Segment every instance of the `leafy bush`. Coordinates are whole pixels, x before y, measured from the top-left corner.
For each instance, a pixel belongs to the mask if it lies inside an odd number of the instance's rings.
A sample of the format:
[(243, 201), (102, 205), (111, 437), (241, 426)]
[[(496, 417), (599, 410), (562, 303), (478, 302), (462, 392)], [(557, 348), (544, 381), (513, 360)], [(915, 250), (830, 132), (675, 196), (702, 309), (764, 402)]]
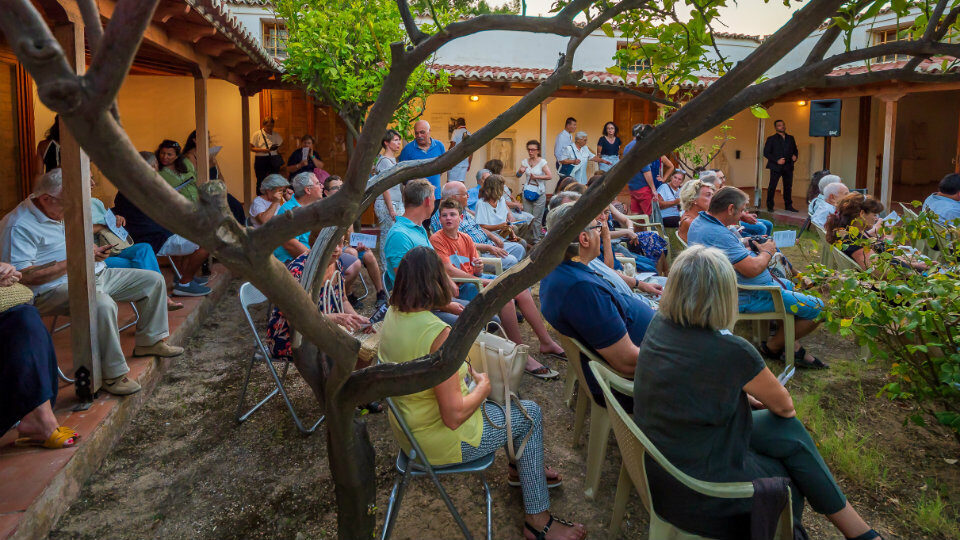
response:
[[(815, 263), (809, 276), (817, 286), (825, 305), (821, 316), (825, 327), (844, 336), (854, 336), (860, 345), (869, 345), (871, 361), (882, 360), (888, 365), (889, 381), (880, 392), (891, 399), (909, 401), (920, 409), (908, 419), (921, 426), (940, 425), (949, 430), (960, 444), (960, 266), (957, 240), (960, 236), (959, 222), (945, 228), (932, 213), (923, 212), (916, 216), (906, 216), (901, 225), (881, 227), (884, 249), (875, 251), (869, 270), (854, 269), (832, 270)], [(911, 263), (924, 260), (930, 267), (918, 271)], [(874, 239), (847, 241), (870, 247)], [(857, 227), (851, 226), (848, 231), (851, 239), (860, 235)]]

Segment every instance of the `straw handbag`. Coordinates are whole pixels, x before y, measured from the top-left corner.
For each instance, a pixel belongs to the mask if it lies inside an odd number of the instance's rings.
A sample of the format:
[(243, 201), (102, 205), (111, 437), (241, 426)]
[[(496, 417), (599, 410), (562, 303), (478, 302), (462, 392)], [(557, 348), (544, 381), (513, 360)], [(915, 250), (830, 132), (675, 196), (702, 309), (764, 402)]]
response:
[(522, 455), (530, 435), (529, 431), (518, 448), (514, 449), (511, 414), (512, 407), (518, 407), (522, 414), (533, 421), (523, 406), (517, 393), (520, 386), (529, 349), (527, 345), (514, 343), (505, 337), (481, 331), (468, 353), (468, 362), (475, 371), (487, 373), (490, 381), (491, 391), (488, 399), (504, 409), (505, 425), (498, 425), (489, 418), (484, 407), (480, 407), (488, 423), (495, 428), (507, 430), (507, 447), (509, 459), (516, 461)]
[[(367, 365), (371, 364), (377, 354), (381, 337), (380, 330), (382, 326), (382, 321), (372, 325), (374, 332), (365, 334), (362, 330), (354, 333), (349, 331), (346, 327), (338, 326), (359, 341), (361, 346), (358, 356), (361, 365)], [(326, 315), (333, 313), (345, 313), (342, 303), (342, 298), (333, 298), (334, 294), (324, 294), (323, 299), (322, 312)], [(342, 278), (340, 272), (336, 271), (331, 278), (324, 283), (324, 288), (330, 291), (330, 286), (334, 281)]]
[(16, 283), (10, 286), (0, 287), (0, 313), (4, 312), (16, 306), (24, 304), (31, 304), (33, 301), (33, 294), (30, 288), (19, 283)]

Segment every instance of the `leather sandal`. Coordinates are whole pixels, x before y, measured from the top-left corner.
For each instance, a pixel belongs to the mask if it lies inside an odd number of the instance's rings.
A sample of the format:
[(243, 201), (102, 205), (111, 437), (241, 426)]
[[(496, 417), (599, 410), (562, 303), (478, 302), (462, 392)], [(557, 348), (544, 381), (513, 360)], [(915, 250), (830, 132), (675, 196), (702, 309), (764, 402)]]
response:
[[(556, 518), (551, 514), (547, 523), (540, 531), (536, 529), (528, 523), (524, 522), (525, 528), (525, 533), (528, 531), (534, 535), (533, 540), (546, 540), (546, 535), (554, 523), (557, 522), (568, 527), (575, 528), (576, 524), (573, 523), (560, 518)], [(585, 534), (584, 536), (581, 538), (585, 538)]]
[(806, 369), (828, 369), (830, 366), (814, 356), (813, 361), (807, 361), (805, 358), (807, 352), (803, 346), (795, 352), (794, 364), (797, 368)]
[(46, 441), (41, 441), (32, 439), (25, 437), (16, 439), (14, 445), (20, 447), (28, 447), (35, 446), (50, 449), (58, 449), (71, 447), (75, 445), (80, 436), (77, 432), (70, 428), (65, 426), (58, 426), (52, 433)]

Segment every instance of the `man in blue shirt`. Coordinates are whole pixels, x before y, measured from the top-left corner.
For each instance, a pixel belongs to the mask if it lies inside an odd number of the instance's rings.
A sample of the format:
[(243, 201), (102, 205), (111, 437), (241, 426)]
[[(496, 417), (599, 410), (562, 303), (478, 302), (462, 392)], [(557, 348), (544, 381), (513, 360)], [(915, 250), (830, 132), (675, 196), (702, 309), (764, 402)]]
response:
[[(574, 338), (593, 350), (617, 372), (623, 376), (632, 379), (638, 359), (639, 349), (647, 327), (655, 312), (644, 302), (631, 294), (623, 294), (603, 275), (589, 268), (586, 263), (600, 255), (602, 223), (598, 219), (587, 226), (567, 249), (565, 260), (540, 282), (541, 311), (545, 319), (561, 334)], [(547, 218), (547, 227), (550, 232), (555, 225), (567, 219), (575, 203), (565, 203), (551, 210)], [(586, 358), (581, 356), (582, 366), (592, 395), (598, 403), (604, 403), (601, 393), (587, 366)]]
[(960, 174), (952, 173), (945, 176), (940, 182), (938, 187), (939, 191), (931, 195), (924, 201), (923, 210), (929, 210), (937, 214), (941, 223), (945, 224), (953, 220), (960, 219)]
[[(421, 120), (415, 123), (414, 130), (415, 140), (407, 144), (400, 153), (398, 160), (400, 162), (414, 160), (426, 159), (439, 157), (445, 153), (445, 147), (443, 143), (431, 137), (430, 124), (425, 120)], [(425, 178), (434, 186), (434, 200), (439, 199), (441, 195), (440, 188), (440, 173)]]
[[(299, 207), (310, 204), (322, 198), (322, 186), (314, 173), (310, 172), (304, 172), (295, 176), (291, 182), (291, 186), (294, 191), (294, 196), (277, 210), (275, 217)], [(285, 265), (298, 256), (309, 251), (310, 247), (309, 239), (311, 231), (306, 231), (282, 244), (272, 253)]]
[[(525, 256), (525, 249), (521, 244), (504, 240), (498, 235), (479, 226), (469, 210), (465, 210), (462, 215), (459, 231), (464, 233), (471, 237), (480, 253), (486, 256), (500, 258), (503, 270), (510, 268)], [(455, 198), (464, 208), (469, 198), (468, 190), (462, 182), (451, 181), (446, 183), (441, 190), (443, 198)], [(439, 219), (439, 211), (433, 213), (430, 224), (431, 230), (435, 232), (441, 230)]]
[[(662, 183), (659, 178), (661, 171), (661, 157), (645, 166), (627, 182), (631, 197), (631, 214), (645, 214), (650, 215), (652, 211), (652, 204), (660, 200), (657, 190)], [(636, 139), (632, 139), (624, 148), (623, 155), (625, 156), (632, 150), (636, 143)]]
[[(776, 246), (772, 238), (758, 246), (759, 252), (755, 253), (748, 249), (739, 235), (728, 227), (738, 225), (750, 198), (741, 190), (728, 186), (719, 190), (712, 198), (707, 212), (701, 212), (691, 225), (688, 234), (688, 244), (700, 244), (721, 249), (735, 269), (738, 285), (780, 286), (785, 308), (795, 315), (795, 366), (807, 368), (826, 368), (826, 364), (806, 352), (799, 342), (800, 338), (811, 333), (820, 324), (814, 321), (822, 309), (822, 302), (817, 298), (793, 291), (793, 284), (788, 280), (775, 279), (768, 269), (769, 262), (776, 252)], [(773, 299), (770, 293), (761, 291), (741, 291), (739, 295), (739, 312), (752, 313), (774, 311)], [(768, 357), (780, 358), (785, 344), (782, 324), (776, 334), (761, 345), (761, 352)]]

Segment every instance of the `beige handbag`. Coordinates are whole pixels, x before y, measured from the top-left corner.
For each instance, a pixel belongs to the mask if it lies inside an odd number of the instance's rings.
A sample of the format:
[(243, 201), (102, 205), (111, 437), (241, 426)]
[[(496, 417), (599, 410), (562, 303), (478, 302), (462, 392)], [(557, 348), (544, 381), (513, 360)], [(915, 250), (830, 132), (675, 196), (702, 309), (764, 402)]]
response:
[(33, 302), (33, 294), (30, 288), (19, 283), (15, 283), (9, 286), (0, 287), (0, 313), (19, 305), (25, 304), (29, 304)]
[(109, 246), (113, 246), (109, 253), (112, 256), (117, 255), (125, 249), (133, 245), (132, 243), (125, 239), (122, 239), (106, 227), (94, 235), (95, 242), (98, 247)]
[(507, 429), (507, 454), (512, 461), (516, 461), (522, 455), (530, 435), (529, 431), (518, 448), (514, 448), (511, 417), (511, 407), (516, 406), (529, 419), (533, 421), (521, 403), (518, 394), (529, 349), (527, 345), (514, 343), (505, 337), (482, 331), (473, 344), (468, 354), (468, 362), (475, 371), (487, 373), (490, 381), (491, 391), (488, 399), (504, 409), (505, 425), (498, 425), (490, 419), (483, 406), (481, 409), (487, 422), (496, 429)]

